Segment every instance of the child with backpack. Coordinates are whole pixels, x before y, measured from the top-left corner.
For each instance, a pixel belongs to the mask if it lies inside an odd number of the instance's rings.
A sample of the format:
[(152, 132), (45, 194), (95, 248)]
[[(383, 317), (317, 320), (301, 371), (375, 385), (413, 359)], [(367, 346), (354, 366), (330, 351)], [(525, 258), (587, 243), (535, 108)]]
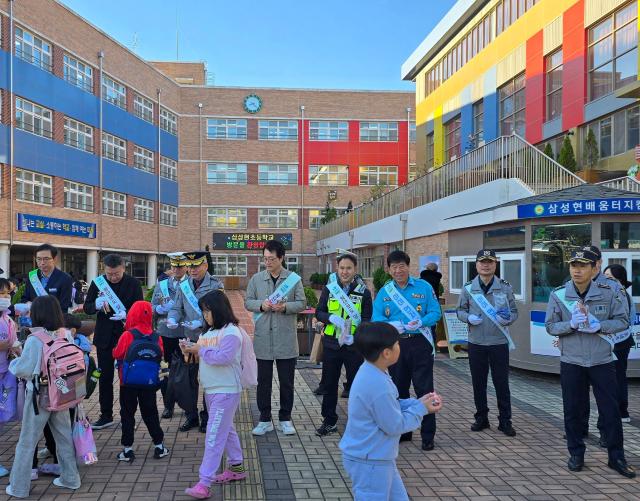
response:
[[(204, 457), (199, 471), (199, 482), (185, 491), (187, 495), (199, 499), (210, 498), (210, 487), (212, 483), (224, 483), (243, 479), (247, 476), (243, 463), (242, 448), (233, 421), (240, 402), (241, 394), (247, 374), (253, 370), (253, 380), (257, 372), (257, 364), (253, 355), (253, 363), (245, 356), (254, 352), (245, 351), (245, 345), (248, 351), (252, 342), (242, 342), (249, 337), (239, 327), (239, 322), (234, 314), (228, 298), (223, 291), (217, 290), (208, 293), (199, 300), (199, 306), (202, 311), (207, 330), (201, 335), (196, 345), (187, 341), (180, 342), (183, 353), (199, 356), (200, 383), (204, 390), (209, 417), (206, 433)], [(227, 466), (221, 474), (216, 475), (225, 451), (227, 455)]]
[(134, 438), (135, 416), (138, 405), (142, 416), (154, 444), (154, 458), (159, 459), (168, 455), (169, 451), (163, 444), (164, 434), (160, 424), (156, 400), (156, 393), (160, 385), (159, 374), (163, 351), (162, 339), (152, 328), (153, 313), (151, 303), (144, 301), (136, 301), (128, 312), (124, 331), (113, 351), (113, 358), (118, 361), (120, 385), (120, 410), (122, 429), (121, 443), (124, 449), (117, 456), (118, 461), (132, 463), (135, 458), (133, 448)]
[(32, 303), (30, 313), (32, 325), (31, 332), (25, 342), (22, 355), (10, 363), (9, 370), (17, 377), (27, 380), (21, 430), (10, 475), (10, 482), (6, 489), (7, 494), (16, 497), (27, 497), (30, 492), (32, 459), (45, 425), (49, 424), (57, 445), (57, 455), (60, 465), (60, 476), (54, 479), (54, 485), (74, 490), (79, 488), (81, 483), (75, 457), (70, 419), (68, 409), (77, 405), (85, 396), (85, 369), (82, 351), (65, 338), (63, 314), (57, 298), (51, 295), (36, 297)]

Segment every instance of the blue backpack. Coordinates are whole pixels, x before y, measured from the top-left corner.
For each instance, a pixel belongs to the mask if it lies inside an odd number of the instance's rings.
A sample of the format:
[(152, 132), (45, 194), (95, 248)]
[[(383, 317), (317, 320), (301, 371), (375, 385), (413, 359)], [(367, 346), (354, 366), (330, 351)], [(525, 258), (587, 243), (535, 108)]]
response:
[(141, 389), (157, 389), (160, 382), (159, 376), (160, 366), (162, 359), (162, 351), (159, 344), (159, 336), (155, 331), (150, 335), (146, 336), (136, 329), (131, 329), (134, 339), (128, 349), (125, 357), (123, 361), (122, 382), (124, 386)]

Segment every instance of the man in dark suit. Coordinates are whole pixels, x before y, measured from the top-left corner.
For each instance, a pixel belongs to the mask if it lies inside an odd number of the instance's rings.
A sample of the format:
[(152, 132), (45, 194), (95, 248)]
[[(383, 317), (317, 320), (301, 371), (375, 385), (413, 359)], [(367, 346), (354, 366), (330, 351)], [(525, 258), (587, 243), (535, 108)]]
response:
[[(102, 372), (99, 383), (100, 418), (91, 425), (93, 429), (99, 430), (113, 425), (113, 396), (114, 362), (112, 351), (123, 331), (127, 312), (136, 301), (143, 300), (143, 294), (140, 282), (135, 278), (125, 273), (125, 263), (123, 257), (117, 254), (110, 254), (103, 257), (105, 283), (100, 276), (91, 283), (83, 306), (84, 312), (90, 315), (97, 314), (93, 343), (97, 351), (98, 365)], [(99, 281), (104, 285), (101, 290), (95, 282)]]

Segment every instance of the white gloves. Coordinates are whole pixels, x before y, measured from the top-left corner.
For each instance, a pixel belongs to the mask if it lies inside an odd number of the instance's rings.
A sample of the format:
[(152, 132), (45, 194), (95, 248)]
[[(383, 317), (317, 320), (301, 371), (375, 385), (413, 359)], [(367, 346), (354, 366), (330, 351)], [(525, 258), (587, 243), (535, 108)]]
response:
[(177, 329), (179, 326), (178, 322), (177, 324), (174, 318), (168, 318), (167, 321), (166, 326), (167, 324), (167, 328), (172, 329)]
[(412, 321), (405, 325), (406, 329), (407, 330), (412, 331), (420, 329), (423, 325), (421, 319), (416, 319)]
[(113, 315), (113, 316), (109, 318), (110, 320), (115, 321), (122, 321), (126, 320), (126, 316), (127, 316), (126, 312), (121, 312), (123, 313)]
[(31, 305), (30, 303), (16, 303), (14, 307), (16, 313), (21, 316), (27, 315), (29, 313)]
[(469, 314), (468, 317), (468, 323), (475, 326), (475, 325), (479, 325), (483, 321), (482, 317), (477, 315), (471, 314)]
[(596, 333), (601, 330), (601, 325), (599, 321), (597, 319), (593, 318), (590, 322), (588, 328), (583, 328), (579, 331), (591, 334)]
[(334, 326), (338, 328), (342, 331), (344, 331), (346, 324), (345, 325), (345, 320), (337, 315), (333, 314), (331, 314), (329, 320)]
[(202, 327), (202, 324), (201, 320), (194, 320), (190, 321), (182, 322), (182, 324), (186, 329), (191, 330), (196, 330)]
[(100, 309), (104, 308), (104, 306), (108, 304), (108, 300), (107, 300), (106, 296), (98, 296), (96, 299), (95, 304), (96, 310), (100, 310)]
[(401, 322), (397, 321), (392, 321), (388, 323), (393, 326), (398, 330), (399, 334), (403, 334), (405, 331), (405, 327)]
[(501, 325), (505, 326), (509, 324), (511, 320), (510, 318), (506, 318), (500, 315), (497, 315), (497, 320)]
[(577, 308), (573, 310), (571, 319), (570, 321), (570, 325), (572, 329), (578, 329), (581, 324), (589, 323), (586, 315)]

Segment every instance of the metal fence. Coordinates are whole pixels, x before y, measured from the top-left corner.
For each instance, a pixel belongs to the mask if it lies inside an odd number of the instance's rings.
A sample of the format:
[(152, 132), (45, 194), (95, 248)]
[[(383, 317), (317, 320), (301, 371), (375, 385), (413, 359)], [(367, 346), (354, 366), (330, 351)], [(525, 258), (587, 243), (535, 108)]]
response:
[(596, 183), (610, 188), (640, 193), (640, 182), (627, 176)]
[(438, 168), (433, 171), (356, 208), (319, 228), (318, 238), (323, 239), (432, 202), (495, 180), (517, 178), (538, 194), (545, 193), (584, 184), (583, 180), (563, 167), (538, 149), (517, 135), (500, 137)]

